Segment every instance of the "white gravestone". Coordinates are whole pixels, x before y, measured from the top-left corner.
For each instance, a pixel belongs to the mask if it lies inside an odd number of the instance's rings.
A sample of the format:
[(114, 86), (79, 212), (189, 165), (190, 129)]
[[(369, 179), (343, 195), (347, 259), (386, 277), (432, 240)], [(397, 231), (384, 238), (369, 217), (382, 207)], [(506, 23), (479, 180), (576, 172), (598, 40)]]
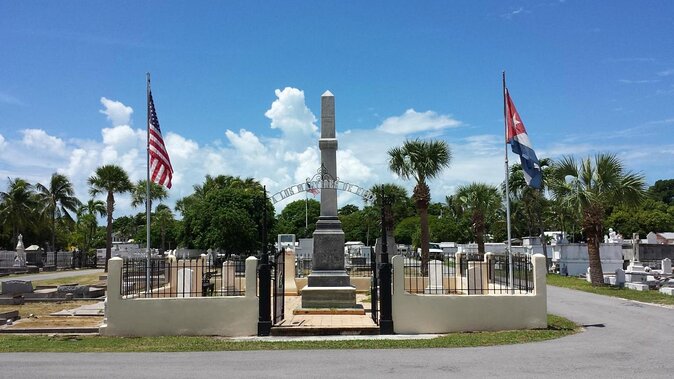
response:
[(192, 287), (192, 283), (193, 269), (188, 269), (182, 268), (177, 271), (178, 276), (177, 281), (177, 290), (178, 292), (177, 297), (191, 297)]
[(484, 293), (487, 289), (487, 287), (483, 281), (487, 276), (486, 270), (487, 268), (485, 262), (473, 261), (468, 262), (467, 276), (465, 279), (467, 283), (468, 294), (480, 294)]
[(610, 284), (615, 286), (622, 287), (625, 285), (625, 272), (623, 269), (619, 268), (615, 270), (615, 276), (609, 278), (609, 282)]
[(425, 288), (424, 293), (429, 294), (443, 294), (443, 266), (444, 262), (439, 260), (431, 260), (428, 264), (429, 268), (428, 271), (429, 285)]
[(224, 261), (222, 269), (222, 284), (223, 286), (222, 291), (225, 293), (235, 291), (236, 285), (236, 278), (235, 261)]

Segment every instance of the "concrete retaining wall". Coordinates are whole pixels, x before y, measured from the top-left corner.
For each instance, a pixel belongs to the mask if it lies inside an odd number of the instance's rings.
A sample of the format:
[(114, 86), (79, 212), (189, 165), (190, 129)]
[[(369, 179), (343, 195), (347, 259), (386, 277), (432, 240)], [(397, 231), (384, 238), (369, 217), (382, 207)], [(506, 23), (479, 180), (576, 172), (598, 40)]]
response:
[[(587, 244), (581, 243), (570, 243), (568, 244), (560, 244), (553, 246), (553, 261), (557, 262), (560, 268), (560, 272), (564, 272), (568, 275), (572, 276), (585, 275), (589, 266), (589, 261)], [(616, 243), (602, 243), (600, 246), (600, 256), (602, 264), (602, 270), (606, 273), (613, 273), (617, 269), (623, 267), (623, 259), (622, 244)]]
[(443, 333), (466, 331), (486, 331), (543, 328), (547, 328), (547, 306), (545, 257), (539, 253), (532, 257), (534, 276), (534, 294), (496, 295), (440, 295), (410, 294), (404, 291), (404, 268), (403, 257), (397, 256), (393, 258), (394, 278), (394, 291), (392, 300), (394, 332), (404, 334)]
[(165, 298), (143, 298), (123, 299), (120, 292), (123, 259), (113, 257), (109, 262), (106, 314), (106, 323), (100, 329), (100, 335), (117, 336), (157, 336), (182, 335), (252, 336), (257, 334), (259, 302), (256, 292), (256, 280), (257, 258), (251, 257), (246, 260), (246, 296), (217, 297)]

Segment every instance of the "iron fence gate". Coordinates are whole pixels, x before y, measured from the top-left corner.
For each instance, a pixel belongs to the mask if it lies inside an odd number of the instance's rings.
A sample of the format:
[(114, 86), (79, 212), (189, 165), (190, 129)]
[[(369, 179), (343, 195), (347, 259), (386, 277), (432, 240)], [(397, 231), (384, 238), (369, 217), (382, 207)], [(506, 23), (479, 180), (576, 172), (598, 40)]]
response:
[(372, 271), (370, 295), (371, 301), (371, 316), (375, 324), (379, 325), (379, 290), (378, 273), (378, 269), (376, 259), (372, 259), (371, 266)]
[(280, 322), (284, 319), (284, 313), (285, 305), (284, 307), (285, 283), (285, 249), (282, 249), (274, 255), (274, 286), (273, 297), (274, 301), (273, 318), (273, 324), (276, 324)]

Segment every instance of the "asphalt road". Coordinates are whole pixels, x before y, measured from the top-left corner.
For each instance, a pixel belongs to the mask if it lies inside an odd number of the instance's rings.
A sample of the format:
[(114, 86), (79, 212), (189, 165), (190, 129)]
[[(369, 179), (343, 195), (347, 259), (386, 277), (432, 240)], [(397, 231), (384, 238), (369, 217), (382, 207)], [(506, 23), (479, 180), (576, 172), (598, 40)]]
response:
[(4, 277), (0, 277), (0, 282), (11, 280), (28, 280), (32, 281), (58, 279), (62, 278), (80, 276), (92, 274), (97, 273), (103, 274), (104, 273), (103, 269), (85, 269), (83, 270), (72, 270), (52, 272), (35, 274), (17, 275)]
[(674, 378), (674, 350), (671, 337), (674, 326), (674, 309), (649, 305), (554, 287), (548, 287), (549, 312), (567, 317), (587, 326), (584, 332), (557, 340), (518, 345), (453, 349), (300, 351), (211, 352), (205, 353), (89, 353), (85, 354), (41, 353), (12, 353), (0, 355), (0, 376), (11, 378), (91, 378), (95, 377), (154, 378), (220, 377), (331, 378), (365, 377), (369, 378), (512, 377), (618, 378), (631, 377)]

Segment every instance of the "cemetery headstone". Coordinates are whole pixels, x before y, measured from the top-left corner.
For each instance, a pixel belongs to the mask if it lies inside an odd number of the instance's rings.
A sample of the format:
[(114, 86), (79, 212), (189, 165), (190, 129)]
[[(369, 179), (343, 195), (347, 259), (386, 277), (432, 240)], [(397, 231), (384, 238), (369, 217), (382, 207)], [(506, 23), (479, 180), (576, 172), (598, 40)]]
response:
[(0, 294), (7, 295), (11, 295), (29, 293), (33, 293), (33, 287), (31, 281), (17, 280), (7, 280), (0, 283)]
[(667, 258), (666, 258), (661, 261), (662, 272), (663, 274), (670, 275), (672, 274), (672, 264), (671, 259)]
[(424, 293), (429, 294), (443, 294), (443, 262), (439, 260), (431, 260), (428, 264), (429, 267), (428, 272), (429, 285), (425, 288)]

